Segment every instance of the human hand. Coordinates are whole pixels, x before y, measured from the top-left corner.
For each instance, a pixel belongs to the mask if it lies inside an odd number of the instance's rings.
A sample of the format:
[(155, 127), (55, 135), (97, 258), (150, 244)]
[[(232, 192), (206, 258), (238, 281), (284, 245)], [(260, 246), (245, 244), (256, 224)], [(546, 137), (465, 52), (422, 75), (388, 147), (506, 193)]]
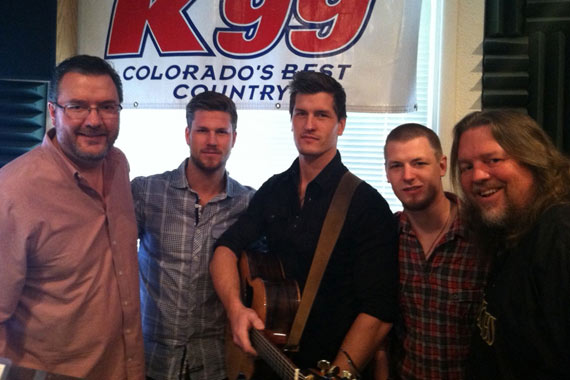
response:
[(265, 328), (263, 321), (262, 321), (254, 310), (241, 305), (228, 314), (231, 328), (233, 342), (245, 352), (251, 355), (257, 356), (257, 353), (251, 343), (249, 335), (249, 329), (254, 328), (261, 330)]

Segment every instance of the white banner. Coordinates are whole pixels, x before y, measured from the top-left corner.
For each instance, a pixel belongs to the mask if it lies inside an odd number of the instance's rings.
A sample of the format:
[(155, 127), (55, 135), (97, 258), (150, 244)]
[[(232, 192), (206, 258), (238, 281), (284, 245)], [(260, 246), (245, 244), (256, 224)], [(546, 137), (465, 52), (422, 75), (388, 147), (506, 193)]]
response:
[(288, 83), (296, 71), (307, 70), (324, 72), (338, 80), (346, 88), (348, 109), (352, 111), (379, 112), (411, 112), (416, 106), (415, 89), (417, 45), (422, 0), (84, 0), (79, 2), (79, 53), (101, 56), (113, 64), (123, 80), (126, 108), (183, 108), (192, 96), (207, 90), (225, 93), (242, 109), (275, 109), (288, 107)]

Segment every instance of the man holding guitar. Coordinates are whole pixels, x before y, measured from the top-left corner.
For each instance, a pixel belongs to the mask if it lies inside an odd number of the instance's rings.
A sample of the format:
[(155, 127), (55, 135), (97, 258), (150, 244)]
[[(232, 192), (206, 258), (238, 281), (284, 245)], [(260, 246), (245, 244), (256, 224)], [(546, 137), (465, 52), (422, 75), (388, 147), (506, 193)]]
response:
[[(247, 353), (255, 355), (256, 351), (250, 340), (249, 329), (264, 329), (264, 323), (254, 310), (245, 306), (240, 296), (240, 281), (237, 263), (240, 255), (251, 244), (261, 238), (265, 238), (270, 252), (280, 259), (285, 277), (297, 281), (302, 291), (308, 275), (323, 223), (335, 191), (347, 169), (342, 163), (337, 147), (338, 136), (342, 135), (346, 121), (346, 95), (341, 85), (331, 77), (321, 73), (298, 72), (290, 85), (290, 111), (294, 138), (299, 156), (288, 170), (269, 179), (257, 192), (247, 210), (219, 240), (210, 267), (214, 286), (227, 312), (234, 342)], [(345, 220), (325, 270), (300, 341), (299, 350), (292, 355), (292, 361), (302, 368), (315, 367), (318, 360), (327, 359), (340, 368), (354, 372), (361, 372), (390, 329), (396, 309), (397, 257), (397, 231), (395, 221), (386, 202), (378, 192), (365, 182), (361, 182), (356, 189), (348, 207)]]

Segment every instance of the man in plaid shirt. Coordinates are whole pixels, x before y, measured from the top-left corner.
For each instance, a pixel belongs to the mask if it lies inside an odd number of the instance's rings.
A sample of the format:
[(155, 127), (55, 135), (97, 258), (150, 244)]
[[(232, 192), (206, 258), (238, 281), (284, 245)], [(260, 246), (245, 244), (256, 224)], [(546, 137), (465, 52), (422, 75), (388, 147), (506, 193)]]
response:
[(224, 167), (236, 140), (237, 113), (233, 101), (223, 94), (212, 92), (204, 92), (192, 98), (186, 109), (187, 124), (186, 141), (190, 149), (190, 157), (185, 159), (177, 169), (148, 177), (137, 177), (131, 183), (140, 242), (138, 256), (139, 260), (141, 304), (147, 380), (225, 380), (224, 341), (225, 314), (222, 306), (214, 291), (208, 268), (215, 241), (236, 219), (247, 206), (254, 190), (243, 186), (229, 176)]
[[(468, 352), (471, 334), (486, 275), (486, 267), (480, 263), (471, 244), (466, 239), (466, 232), (458, 213), (459, 203), (455, 194), (444, 192), (441, 179), (446, 174), (447, 158), (443, 154), (438, 136), (430, 129), (418, 124), (405, 124), (396, 128), (388, 135), (384, 151), (387, 176), (395, 194), (402, 203), (405, 210), (396, 214), (399, 221), (399, 302), (401, 315), (394, 327), (389, 356), (391, 379), (464, 379), (464, 367)], [(385, 351), (378, 352), (378, 358), (386, 370)]]

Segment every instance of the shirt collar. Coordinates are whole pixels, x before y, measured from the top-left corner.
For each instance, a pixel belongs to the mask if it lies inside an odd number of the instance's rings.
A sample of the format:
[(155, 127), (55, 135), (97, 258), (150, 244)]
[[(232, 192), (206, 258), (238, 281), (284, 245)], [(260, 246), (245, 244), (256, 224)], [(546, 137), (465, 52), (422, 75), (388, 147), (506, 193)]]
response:
[(78, 170), (65, 155), (55, 144), (53, 140), (56, 138), (56, 131), (54, 127), (45, 134), (42, 142), (42, 146), (56, 162), (58, 167), (59, 167), (69, 175), (74, 177), (78, 174)]
[[(458, 236), (462, 238), (466, 238), (466, 230), (464, 224), (461, 219), (461, 204), (458, 197), (454, 194), (449, 192), (445, 192), (445, 196), (453, 203), (458, 207), (455, 218), (449, 229), (445, 235), (452, 236)], [(395, 213), (395, 215), (399, 220), (399, 232), (409, 234), (415, 235), (408, 217), (405, 212), (400, 211)]]
[(171, 182), (171, 186), (175, 188), (182, 189), (190, 189), (186, 176), (186, 166), (189, 159), (190, 158), (186, 158), (179, 166), (175, 172), (173, 174)]
[[(335, 155), (333, 158), (317, 176), (310, 182), (309, 186), (323, 189), (336, 188), (337, 185), (340, 178), (348, 169), (342, 164), (340, 152), (337, 150)], [(297, 157), (289, 169), (291, 181), (292, 179), (297, 186), (300, 179), (299, 158)]]
[[(56, 163), (67, 175), (72, 176), (77, 180), (81, 180), (81, 176), (79, 170), (63, 152), (62, 150), (55, 145), (54, 141), (56, 138), (56, 128), (52, 128), (47, 131), (42, 142), (41, 146), (52, 158)], [(105, 179), (114, 174), (112, 172), (116, 166), (114, 162), (118, 160), (118, 148), (112, 147), (103, 160), (103, 175)]]

